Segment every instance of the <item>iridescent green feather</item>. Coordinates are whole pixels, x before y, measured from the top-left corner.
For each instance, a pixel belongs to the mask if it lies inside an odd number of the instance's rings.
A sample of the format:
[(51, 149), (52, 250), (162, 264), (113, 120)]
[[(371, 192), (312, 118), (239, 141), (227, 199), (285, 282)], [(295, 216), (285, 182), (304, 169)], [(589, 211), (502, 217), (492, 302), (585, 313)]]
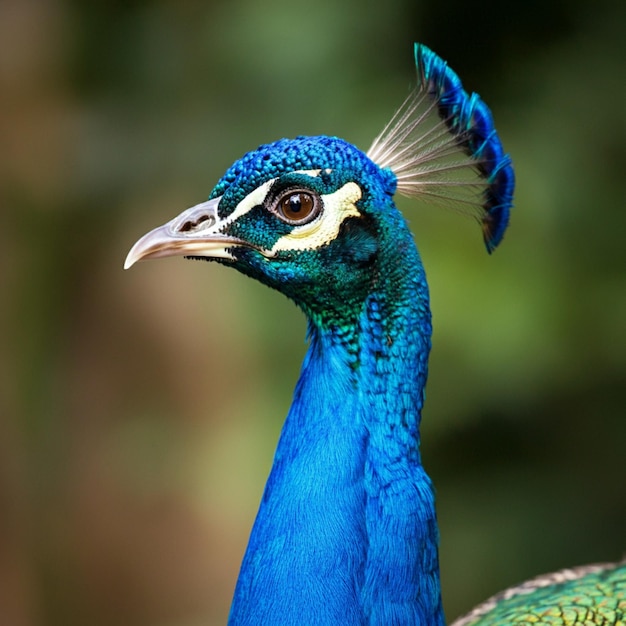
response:
[(479, 606), (466, 616), (454, 622), (451, 626), (502, 626), (509, 624), (536, 626), (626, 626), (626, 562), (616, 565), (603, 565), (564, 570), (547, 576), (537, 578), (495, 596)]

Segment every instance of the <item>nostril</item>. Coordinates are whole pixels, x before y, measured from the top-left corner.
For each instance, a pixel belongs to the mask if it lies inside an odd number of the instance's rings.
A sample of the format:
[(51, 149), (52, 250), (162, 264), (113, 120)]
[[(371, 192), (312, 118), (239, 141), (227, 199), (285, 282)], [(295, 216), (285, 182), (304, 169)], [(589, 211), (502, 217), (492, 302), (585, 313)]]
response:
[(208, 224), (204, 224), (203, 228), (211, 227), (215, 221), (214, 218), (208, 215), (200, 215), (197, 219), (193, 220), (187, 220), (180, 226), (179, 231), (182, 232), (189, 232), (198, 229), (200, 225), (206, 222), (210, 222)]

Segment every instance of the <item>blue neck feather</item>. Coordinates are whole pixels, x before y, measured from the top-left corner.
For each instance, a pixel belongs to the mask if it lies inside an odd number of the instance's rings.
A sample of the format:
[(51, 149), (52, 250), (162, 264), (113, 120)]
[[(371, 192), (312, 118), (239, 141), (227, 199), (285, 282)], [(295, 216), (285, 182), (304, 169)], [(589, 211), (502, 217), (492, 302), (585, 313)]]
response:
[(310, 345), (281, 436), (273, 466), (245, 556), (230, 615), (230, 625), (278, 624), (355, 625), (443, 625), (437, 551), (438, 535), (431, 484), (422, 467), (419, 450), (419, 425), (430, 343), (430, 315), (426, 282), (419, 256), (404, 222), (397, 211), (397, 223), (387, 225), (394, 238), (382, 256), (386, 265), (354, 322), (331, 326), (310, 324)]

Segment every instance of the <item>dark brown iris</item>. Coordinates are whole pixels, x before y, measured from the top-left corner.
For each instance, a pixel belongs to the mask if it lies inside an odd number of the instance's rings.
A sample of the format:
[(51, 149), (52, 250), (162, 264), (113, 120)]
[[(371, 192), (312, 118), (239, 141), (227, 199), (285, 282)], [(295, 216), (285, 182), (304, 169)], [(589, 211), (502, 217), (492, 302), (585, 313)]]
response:
[(288, 193), (278, 202), (278, 208), (280, 215), (288, 221), (294, 223), (307, 222), (317, 210), (317, 204), (315, 199), (311, 194), (300, 191)]

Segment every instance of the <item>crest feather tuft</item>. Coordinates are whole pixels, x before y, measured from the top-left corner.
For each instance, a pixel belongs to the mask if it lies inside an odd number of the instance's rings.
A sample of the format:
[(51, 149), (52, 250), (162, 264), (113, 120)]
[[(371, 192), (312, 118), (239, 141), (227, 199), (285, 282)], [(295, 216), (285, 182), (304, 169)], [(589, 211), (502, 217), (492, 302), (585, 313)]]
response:
[(443, 202), (476, 218), (481, 223), (486, 249), (491, 253), (500, 242), (508, 224), (515, 182), (511, 159), (504, 151), (489, 109), (476, 93), (467, 94), (457, 74), (439, 57), (424, 45), (416, 44), (414, 53), (419, 82), (368, 150), (368, 157), (382, 168), (389, 168), (397, 177), (397, 191), (403, 195)]

